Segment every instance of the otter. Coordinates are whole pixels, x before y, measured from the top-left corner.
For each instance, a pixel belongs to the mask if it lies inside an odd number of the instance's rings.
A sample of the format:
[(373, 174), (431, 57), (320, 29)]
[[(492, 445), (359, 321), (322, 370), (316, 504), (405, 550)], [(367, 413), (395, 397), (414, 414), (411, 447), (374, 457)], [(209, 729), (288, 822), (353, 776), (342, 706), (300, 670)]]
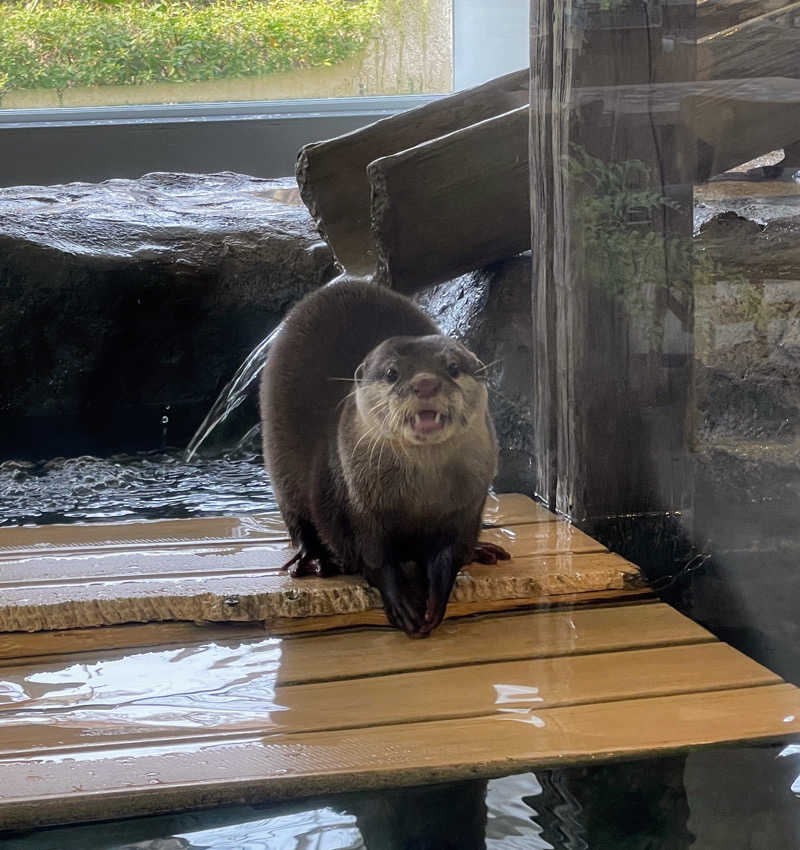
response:
[(294, 576), (358, 573), (380, 591), (389, 622), (411, 636), (426, 637), (441, 622), (459, 568), (475, 559), (490, 563), (510, 557), (501, 547), (478, 542), (485, 499), (496, 471), (498, 451), (494, 428), (488, 412), (485, 368), (478, 358), (457, 341), (441, 334), (436, 324), (408, 298), (371, 282), (339, 281), (306, 295), (287, 315), (262, 373), (260, 397), (264, 456), (279, 508), (298, 552), (287, 565)]

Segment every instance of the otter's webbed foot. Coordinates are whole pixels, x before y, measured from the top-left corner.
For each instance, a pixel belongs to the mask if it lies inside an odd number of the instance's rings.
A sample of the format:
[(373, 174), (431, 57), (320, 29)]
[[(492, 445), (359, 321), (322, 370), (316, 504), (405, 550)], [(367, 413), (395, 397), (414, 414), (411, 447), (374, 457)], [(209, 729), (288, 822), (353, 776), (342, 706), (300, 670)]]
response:
[(426, 636), (442, 622), (453, 586), (460, 567), (455, 561), (452, 547), (446, 547), (426, 563), (426, 569), (428, 585), (427, 594), (427, 604), (425, 614), (425, 621), (422, 631)]
[(440, 624), (444, 616), (454, 582), (460, 565), (455, 563), (453, 548), (448, 546), (424, 562), (387, 563), (378, 571), (364, 573), (367, 580), (380, 590), (385, 611), (390, 623), (405, 632), (408, 636), (417, 638), (426, 637)]
[(425, 636), (421, 631), (424, 624), (424, 601), (413, 591), (418, 589), (410, 584), (407, 575), (403, 581), (399, 573), (399, 569), (393, 565), (386, 565), (383, 570), (381, 592), (387, 617), (392, 625), (403, 630), (409, 637), (420, 637)]
[(313, 555), (301, 547), (297, 552), (281, 569), (288, 571), (291, 577), (298, 578), (310, 576), (323, 577), (334, 575), (340, 572), (338, 566), (329, 559), (323, 556)]
[(483, 541), (479, 541), (474, 548), (472, 557), (475, 562), (492, 565), (502, 560), (508, 560), (512, 557), (504, 548), (496, 544)]

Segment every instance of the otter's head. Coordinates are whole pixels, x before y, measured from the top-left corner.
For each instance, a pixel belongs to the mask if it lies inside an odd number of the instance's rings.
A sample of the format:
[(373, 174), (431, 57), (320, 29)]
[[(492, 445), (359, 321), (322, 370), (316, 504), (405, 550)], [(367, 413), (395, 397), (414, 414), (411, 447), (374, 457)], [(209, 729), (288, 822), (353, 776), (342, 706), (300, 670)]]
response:
[(467, 431), (477, 416), (484, 417), (487, 404), (487, 392), (484, 367), (480, 360), (457, 341), (440, 334), (420, 337), (394, 337), (386, 340), (371, 351), (355, 372), (357, 406), (361, 417), (367, 427), (376, 427), (383, 438), (417, 446), (441, 444)]

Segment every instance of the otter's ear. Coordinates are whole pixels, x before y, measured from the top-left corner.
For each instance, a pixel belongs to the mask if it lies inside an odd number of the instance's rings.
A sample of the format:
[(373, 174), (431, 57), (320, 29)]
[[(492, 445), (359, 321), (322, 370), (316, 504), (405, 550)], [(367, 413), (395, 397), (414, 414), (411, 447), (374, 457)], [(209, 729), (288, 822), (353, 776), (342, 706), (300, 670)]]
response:
[(355, 380), (358, 382), (362, 381), (364, 377), (364, 363), (362, 362), (356, 369), (354, 375)]

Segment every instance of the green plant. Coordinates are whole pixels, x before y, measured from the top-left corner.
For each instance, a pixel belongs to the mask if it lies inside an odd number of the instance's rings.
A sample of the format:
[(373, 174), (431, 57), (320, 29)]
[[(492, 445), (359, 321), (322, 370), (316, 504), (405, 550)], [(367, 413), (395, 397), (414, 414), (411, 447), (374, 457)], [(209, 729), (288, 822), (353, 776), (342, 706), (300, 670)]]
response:
[[(688, 281), (691, 244), (685, 237), (665, 235), (656, 221), (669, 209), (677, 209), (677, 204), (653, 188), (649, 169), (639, 160), (606, 163), (590, 155), (582, 148), (575, 148), (568, 162), (568, 173), (583, 190), (577, 207), (584, 244), (587, 271), (613, 295), (637, 293), (647, 284), (674, 284)], [(665, 277), (670, 268), (671, 272), (669, 282)]]
[(377, 26), (381, 0), (143, 0), (43, 0), (28, 2), (0, 2), (0, 92), (25, 88), (52, 88), (60, 90), (76, 86), (141, 84), (161, 81), (180, 82), (266, 74), (308, 67), (330, 65), (359, 53)]

